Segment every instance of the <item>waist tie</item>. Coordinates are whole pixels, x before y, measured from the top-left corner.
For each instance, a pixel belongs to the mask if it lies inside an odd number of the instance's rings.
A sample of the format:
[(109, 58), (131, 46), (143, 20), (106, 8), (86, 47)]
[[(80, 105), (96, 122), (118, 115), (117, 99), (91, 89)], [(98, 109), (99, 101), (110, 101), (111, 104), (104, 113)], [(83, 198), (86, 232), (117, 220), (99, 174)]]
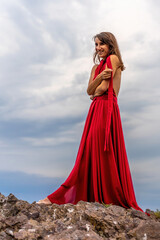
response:
[[(105, 136), (104, 151), (109, 151), (109, 137), (111, 121), (111, 117), (113, 108), (113, 95), (117, 102), (117, 98), (113, 88), (113, 72), (112, 70), (110, 80), (109, 87), (106, 92), (107, 93), (102, 95), (94, 98), (93, 101), (98, 98), (99, 99), (104, 98), (105, 95), (108, 94), (108, 112), (107, 116), (105, 132)], [(101, 71), (105, 69), (107, 63), (107, 67), (113, 70), (111, 62), (110, 55), (109, 55), (106, 60), (106, 62), (105, 62), (102, 60), (96, 69), (94, 79)]]
[[(113, 89), (113, 70), (111, 73), (111, 76), (108, 90), (108, 112), (107, 119), (106, 123), (105, 136), (104, 151), (109, 151), (109, 136), (110, 130), (111, 118), (113, 107), (113, 94), (115, 94), (114, 90)], [(107, 59), (107, 67), (111, 69), (113, 69), (112, 66), (110, 56)]]
[(108, 111), (106, 124), (105, 135), (104, 151), (107, 151), (105, 150), (109, 151), (109, 138), (110, 128), (111, 122), (111, 118), (113, 107), (113, 89), (109, 89), (108, 92)]
[(104, 151), (109, 151), (109, 137), (111, 121), (112, 114), (113, 108), (113, 102), (116, 103), (117, 103), (117, 98), (115, 93), (113, 89), (109, 89), (111, 90), (109, 92), (107, 88), (107, 92), (106, 90), (105, 94), (98, 96), (94, 97), (93, 101), (98, 100), (104, 99), (108, 100), (107, 106), (108, 110), (107, 118), (106, 121), (105, 134)]

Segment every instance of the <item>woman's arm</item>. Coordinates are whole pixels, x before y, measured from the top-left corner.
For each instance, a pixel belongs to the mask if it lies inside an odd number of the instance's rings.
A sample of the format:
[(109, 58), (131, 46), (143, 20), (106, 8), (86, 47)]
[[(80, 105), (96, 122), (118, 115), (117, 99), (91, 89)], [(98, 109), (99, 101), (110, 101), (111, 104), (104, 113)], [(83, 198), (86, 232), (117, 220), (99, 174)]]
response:
[(90, 95), (94, 94), (95, 90), (97, 87), (102, 81), (100, 74), (94, 79), (94, 82), (93, 80), (95, 72), (95, 70), (97, 67), (97, 65), (94, 65), (91, 71), (90, 78), (88, 83), (87, 94)]
[(111, 77), (111, 73), (112, 69), (107, 68), (104, 70), (99, 74), (97, 76), (94, 80), (93, 82), (93, 80), (95, 72), (95, 70), (97, 66), (98, 65), (94, 65), (92, 69), (91, 74), (88, 85), (87, 91), (88, 95), (90, 95), (94, 94), (95, 91), (97, 87), (101, 84), (103, 80), (106, 80), (110, 78)]
[(109, 81), (111, 80), (103, 80), (101, 83), (96, 89), (93, 95), (94, 97), (97, 96), (101, 95), (107, 90), (109, 86)]
[[(109, 81), (110, 81), (109, 79), (105, 79), (105, 81), (104, 79), (95, 90), (94, 94), (92, 94), (91, 99), (92, 99), (96, 96), (102, 95), (108, 88), (109, 86)], [(117, 56), (115, 55), (111, 55), (110, 57), (112, 66), (113, 74), (113, 78), (115, 74), (117, 69), (120, 65), (120, 62)], [(107, 70), (107, 66), (106, 64), (106, 68)]]

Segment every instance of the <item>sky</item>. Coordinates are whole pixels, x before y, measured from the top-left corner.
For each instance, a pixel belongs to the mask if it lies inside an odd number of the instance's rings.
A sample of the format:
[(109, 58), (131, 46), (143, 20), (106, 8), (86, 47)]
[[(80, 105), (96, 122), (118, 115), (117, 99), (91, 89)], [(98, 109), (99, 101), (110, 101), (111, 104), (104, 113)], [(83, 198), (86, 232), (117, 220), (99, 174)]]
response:
[(30, 202), (37, 201), (44, 198), (58, 188), (68, 176), (74, 166), (85, 122), (91, 101), (86, 91), (93, 62), (94, 45), (93, 36), (98, 33), (104, 31), (112, 32), (116, 37), (126, 69), (122, 73), (121, 86), (118, 97), (118, 102), (121, 115), (122, 124), (128, 158), (137, 201), (140, 207), (144, 210), (148, 208), (153, 210), (160, 209), (160, 173), (160, 133), (159, 129), (160, 115), (160, 83), (159, 78), (160, 44), (160, 2), (156, 0), (120, 0), (98, 0), (72, 0), (68, 1), (62, 0), (34, 0), (0, 0), (0, 7), (0, 146), (0, 192), (5, 195), (12, 193), (17, 197)]

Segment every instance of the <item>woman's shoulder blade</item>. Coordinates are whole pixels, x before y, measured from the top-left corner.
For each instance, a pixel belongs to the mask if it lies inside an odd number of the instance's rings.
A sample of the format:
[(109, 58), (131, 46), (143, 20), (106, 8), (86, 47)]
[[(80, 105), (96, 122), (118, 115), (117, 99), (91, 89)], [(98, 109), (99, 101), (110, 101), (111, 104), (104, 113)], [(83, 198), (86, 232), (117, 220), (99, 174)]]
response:
[(118, 67), (119, 67), (120, 63), (120, 61), (117, 55), (113, 54), (111, 55), (110, 56), (110, 57), (112, 65), (114, 65)]
[(119, 59), (117, 55), (116, 54), (112, 54), (111, 53), (110, 58), (114, 60), (118, 60), (119, 62)]

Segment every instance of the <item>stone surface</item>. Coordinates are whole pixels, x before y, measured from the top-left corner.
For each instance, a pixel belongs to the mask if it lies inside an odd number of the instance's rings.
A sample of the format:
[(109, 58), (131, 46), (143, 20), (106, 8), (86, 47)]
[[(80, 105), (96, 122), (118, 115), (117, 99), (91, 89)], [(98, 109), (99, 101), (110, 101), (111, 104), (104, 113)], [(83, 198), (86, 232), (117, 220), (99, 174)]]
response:
[(132, 208), (126, 209), (120, 206), (112, 205), (107, 206), (96, 202), (88, 202), (80, 201), (75, 205), (69, 203), (62, 205), (55, 204), (49, 205), (42, 204), (40, 205), (35, 202), (31, 204), (26, 201), (19, 200), (12, 194), (6, 197), (0, 193), (0, 240), (4, 239), (5, 240), (19, 239), (32, 240), (38, 239), (51, 240), (99, 240), (103, 239), (116, 240), (125, 240), (129, 239), (146, 240), (154, 239), (160, 240), (160, 219), (155, 216), (154, 212), (149, 209), (145, 210), (151, 215), (149, 217), (145, 213), (136, 210)]

